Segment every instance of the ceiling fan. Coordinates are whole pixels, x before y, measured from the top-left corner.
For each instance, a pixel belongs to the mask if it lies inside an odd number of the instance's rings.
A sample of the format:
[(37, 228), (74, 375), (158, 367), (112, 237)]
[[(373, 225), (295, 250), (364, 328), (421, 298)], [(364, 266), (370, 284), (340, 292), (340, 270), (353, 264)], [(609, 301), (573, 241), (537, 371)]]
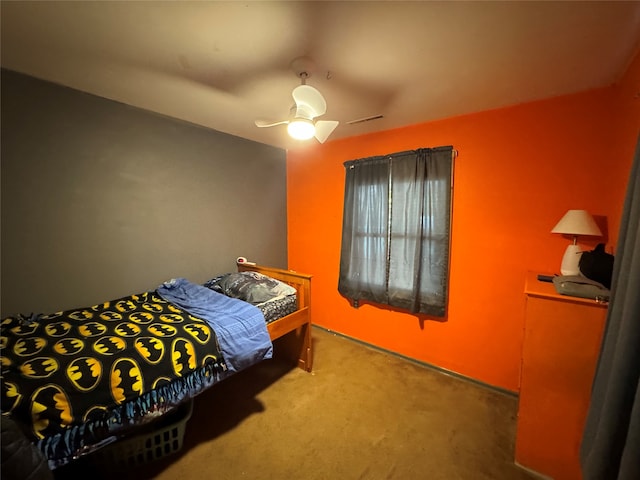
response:
[(306, 140), (315, 137), (320, 143), (324, 143), (329, 136), (338, 125), (339, 121), (323, 120), (314, 120), (326, 113), (326, 101), (320, 92), (312, 86), (306, 84), (306, 80), (309, 76), (306, 70), (298, 73), (302, 83), (291, 92), (295, 103), (290, 109), (289, 118), (290, 119), (272, 122), (264, 120), (256, 120), (255, 125), (261, 128), (270, 127), (283, 124), (288, 124), (287, 129), (290, 136), (299, 140)]

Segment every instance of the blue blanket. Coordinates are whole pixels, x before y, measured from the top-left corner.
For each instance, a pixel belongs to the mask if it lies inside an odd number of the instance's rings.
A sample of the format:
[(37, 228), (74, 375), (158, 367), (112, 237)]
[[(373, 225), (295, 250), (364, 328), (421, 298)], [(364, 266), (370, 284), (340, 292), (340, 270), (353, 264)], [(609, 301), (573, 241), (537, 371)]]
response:
[(258, 362), (272, 357), (273, 349), (262, 312), (256, 307), (244, 301), (228, 297), (203, 286), (195, 284), (183, 278), (179, 278), (166, 282), (156, 291), (166, 300), (189, 312), (193, 315), (206, 321), (216, 333), (221, 351), (228, 369), (233, 372), (237, 372)]

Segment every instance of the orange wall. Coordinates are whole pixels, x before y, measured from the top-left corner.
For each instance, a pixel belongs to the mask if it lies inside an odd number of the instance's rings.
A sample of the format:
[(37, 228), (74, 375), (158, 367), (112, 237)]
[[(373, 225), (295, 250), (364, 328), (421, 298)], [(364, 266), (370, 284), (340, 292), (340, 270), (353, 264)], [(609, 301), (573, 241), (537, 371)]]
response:
[[(603, 216), (616, 229), (609, 232), (608, 249), (615, 243), (629, 168), (637, 134), (638, 105), (624, 88), (638, 80), (637, 76), (614, 87), (407, 127), (378, 133), (334, 141), (288, 152), (287, 161), (289, 268), (313, 274), (313, 323), (404, 355), (513, 391), (518, 391), (524, 311), (523, 289), (526, 270), (557, 272), (568, 239), (549, 232), (568, 208), (588, 209), (595, 216)], [(455, 166), (449, 309), (445, 323), (368, 305), (355, 309), (337, 292), (344, 185), (343, 161), (422, 147), (432, 147), (452, 144), (459, 153)], [(629, 72), (637, 72), (637, 61)], [(596, 242), (583, 244), (590, 249)]]
[[(621, 164), (622, 168), (604, 169), (606, 174), (603, 180), (609, 182), (613, 185), (623, 185), (621, 188), (607, 190), (611, 197), (609, 201), (613, 204), (623, 204), (630, 170), (640, 132), (640, 53), (638, 53), (620, 82), (613, 89), (613, 97), (611, 107), (613, 114), (611, 147), (604, 158), (603, 164), (608, 165), (610, 161), (617, 164)], [(614, 218), (610, 225), (610, 231), (617, 233), (620, 227), (619, 218)]]

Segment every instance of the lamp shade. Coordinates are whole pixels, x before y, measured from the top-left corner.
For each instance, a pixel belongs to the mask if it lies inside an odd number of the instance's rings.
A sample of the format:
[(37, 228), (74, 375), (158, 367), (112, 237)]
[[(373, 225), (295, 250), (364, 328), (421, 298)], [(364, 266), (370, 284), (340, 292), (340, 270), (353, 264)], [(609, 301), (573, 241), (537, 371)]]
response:
[(552, 233), (574, 235), (601, 236), (602, 233), (591, 215), (585, 210), (569, 210), (554, 227), (551, 232)]

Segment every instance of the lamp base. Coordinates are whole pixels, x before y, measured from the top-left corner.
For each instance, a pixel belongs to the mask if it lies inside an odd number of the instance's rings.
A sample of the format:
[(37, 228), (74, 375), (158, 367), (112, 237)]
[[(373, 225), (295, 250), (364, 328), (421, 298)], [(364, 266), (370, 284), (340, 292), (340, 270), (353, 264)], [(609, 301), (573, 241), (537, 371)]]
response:
[(575, 244), (570, 244), (567, 248), (564, 254), (561, 265), (561, 271), (560, 269), (562, 275), (580, 275), (579, 264), (580, 257), (582, 252), (579, 246)]

